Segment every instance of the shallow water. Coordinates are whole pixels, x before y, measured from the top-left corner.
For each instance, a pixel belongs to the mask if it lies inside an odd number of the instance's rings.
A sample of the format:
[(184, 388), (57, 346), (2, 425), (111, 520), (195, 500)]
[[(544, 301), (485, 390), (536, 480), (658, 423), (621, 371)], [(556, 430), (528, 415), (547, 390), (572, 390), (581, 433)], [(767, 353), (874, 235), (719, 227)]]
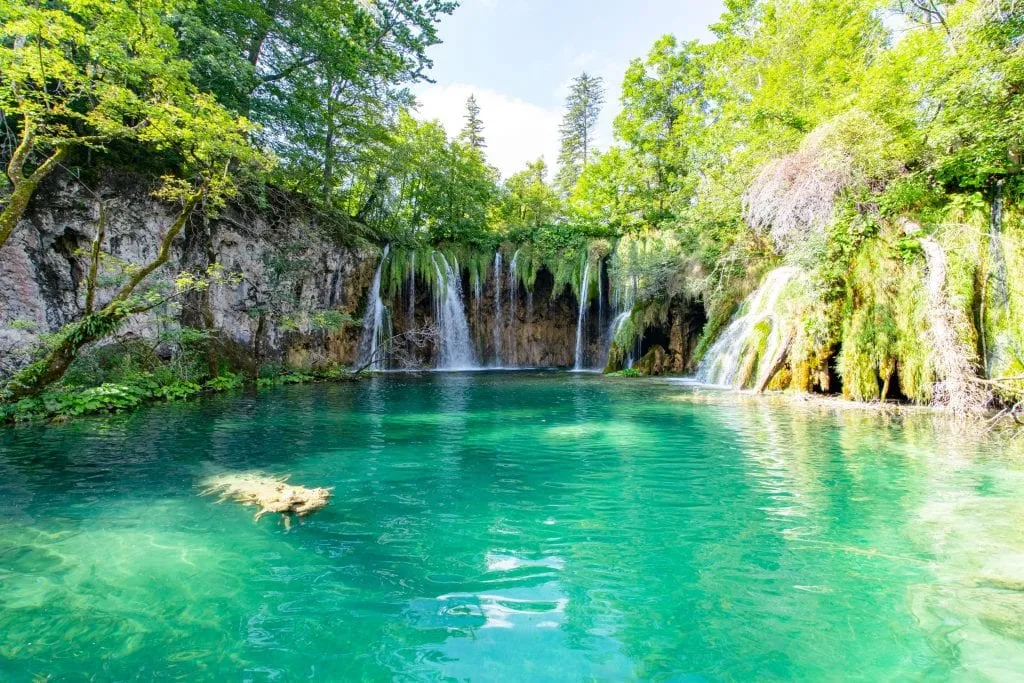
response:
[[(477, 680), (671, 679), (676, 680), (1013, 680), (1024, 671), (1024, 461), (990, 442), (946, 434), (922, 420), (881, 421), (877, 415), (829, 415), (754, 404), (704, 404), (684, 400), (692, 388), (579, 374), (529, 373), (386, 375), (356, 384), (304, 386), (148, 408), (128, 415), (0, 431), (0, 680), (59, 679), (314, 680), (471, 678)], [(252, 509), (199, 496), (197, 482), (223, 470), (290, 474), (292, 483), (336, 487), (332, 505), (289, 531), (269, 516), (254, 524)]]

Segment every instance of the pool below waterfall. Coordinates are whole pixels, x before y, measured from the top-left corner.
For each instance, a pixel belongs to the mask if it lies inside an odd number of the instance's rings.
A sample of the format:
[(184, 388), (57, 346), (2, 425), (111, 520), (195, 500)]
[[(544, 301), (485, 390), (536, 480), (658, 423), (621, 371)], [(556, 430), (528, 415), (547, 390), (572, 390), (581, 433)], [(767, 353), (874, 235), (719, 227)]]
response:
[[(696, 389), (661, 382), (559, 372), (381, 374), (363, 382), (293, 387), (149, 407), (135, 413), (0, 431), (0, 680), (387, 680), (867, 680), (1011, 680), (1024, 672), (1024, 459), (991, 440), (955, 434), (923, 417), (884, 418), (855, 410), (841, 414), (747, 402), (693, 400)], [(293, 484), (334, 487), (331, 505), (288, 530), (272, 515), (254, 523), (253, 509), (199, 495), (199, 482), (214, 473), (251, 471), (288, 476)]]

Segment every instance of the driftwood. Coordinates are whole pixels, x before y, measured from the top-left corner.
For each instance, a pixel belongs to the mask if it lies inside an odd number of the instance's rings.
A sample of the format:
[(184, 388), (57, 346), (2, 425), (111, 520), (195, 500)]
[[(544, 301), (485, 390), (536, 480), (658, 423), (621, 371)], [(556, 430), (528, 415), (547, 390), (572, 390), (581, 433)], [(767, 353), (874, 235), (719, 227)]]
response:
[(274, 477), (252, 472), (215, 475), (206, 479), (201, 483), (203, 495), (219, 495), (218, 503), (229, 499), (244, 504), (258, 507), (255, 517), (256, 522), (267, 513), (281, 513), (286, 529), (290, 528), (292, 515), (302, 518), (323, 508), (328, 504), (332, 488), (310, 488), (286, 484), (287, 477)]
[(436, 324), (427, 324), (393, 336), (386, 340), (366, 359), (351, 374), (358, 375), (377, 363), (387, 359), (397, 367), (414, 367), (416, 360), (414, 356), (415, 351), (420, 351), (438, 343), (440, 332)]
[(962, 331), (971, 327), (966, 315), (951, 303), (946, 283), (947, 261), (943, 247), (932, 237), (926, 237), (920, 241), (926, 257), (927, 269), (926, 287), (928, 295), (927, 315), (934, 354), (934, 362), (937, 379), (934, 388), (933, 403), (946, 409), (956, 417), (963, 418), (982, 414), (992, 399), (991, 392), (977, 381), (976, 354), (963, 339)]

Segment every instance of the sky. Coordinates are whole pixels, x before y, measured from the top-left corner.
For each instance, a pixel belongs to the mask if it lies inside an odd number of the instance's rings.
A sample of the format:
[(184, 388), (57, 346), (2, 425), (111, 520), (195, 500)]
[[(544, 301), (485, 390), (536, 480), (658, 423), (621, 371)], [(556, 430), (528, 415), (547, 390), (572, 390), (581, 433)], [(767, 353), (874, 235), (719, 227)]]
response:
[(598, 126), (597, 147), (606, 148), (612, 143), (612, 123), (618, 111), (622, 77), (631, 59), (645, 56), (657, 38), (669, 32), (681, 40), (712, 38), (707, 28), (724, 11), (721, 0), (464, 0), (452, 16), (445, 17), (440, 26), (441, 45), (432, 47), (428, 53), (435, 63), (430, 75), (435, 83), (418, 85), (414, 90), (419, 104), (418, 117), (440, 120), (452, 137), (462, 129), (466, 98), (475, 93), (485, 128), (488, 161), (506, 177), (542, 155), (553, 168), (558, 156), (558, 129), (570, 80), (584, 70), (604, 78), (607, 101)]

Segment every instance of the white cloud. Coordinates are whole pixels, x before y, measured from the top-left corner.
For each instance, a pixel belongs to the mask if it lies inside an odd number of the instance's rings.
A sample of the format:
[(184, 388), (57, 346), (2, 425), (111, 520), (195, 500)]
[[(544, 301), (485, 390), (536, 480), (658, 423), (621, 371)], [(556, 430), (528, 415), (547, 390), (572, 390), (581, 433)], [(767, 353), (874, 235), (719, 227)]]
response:
[(474, 94), (480, 107), (487, 147), (485, 151), (489, 163), (497, 167), (504, 177), (523, 169), (527, 163), (543, 156), (553, 170), (559, 150), (558, 130), (561, 118), (560, 110), (544, 108), (526, 101), (491, 90), (460, 83), (446, 85), (434, 84), (419, 88), (416, 94), (419, 105), (417, 115), (421, 120), (440, 120), (450, 136), (455, 136), (463, 128), (466, 99)]

